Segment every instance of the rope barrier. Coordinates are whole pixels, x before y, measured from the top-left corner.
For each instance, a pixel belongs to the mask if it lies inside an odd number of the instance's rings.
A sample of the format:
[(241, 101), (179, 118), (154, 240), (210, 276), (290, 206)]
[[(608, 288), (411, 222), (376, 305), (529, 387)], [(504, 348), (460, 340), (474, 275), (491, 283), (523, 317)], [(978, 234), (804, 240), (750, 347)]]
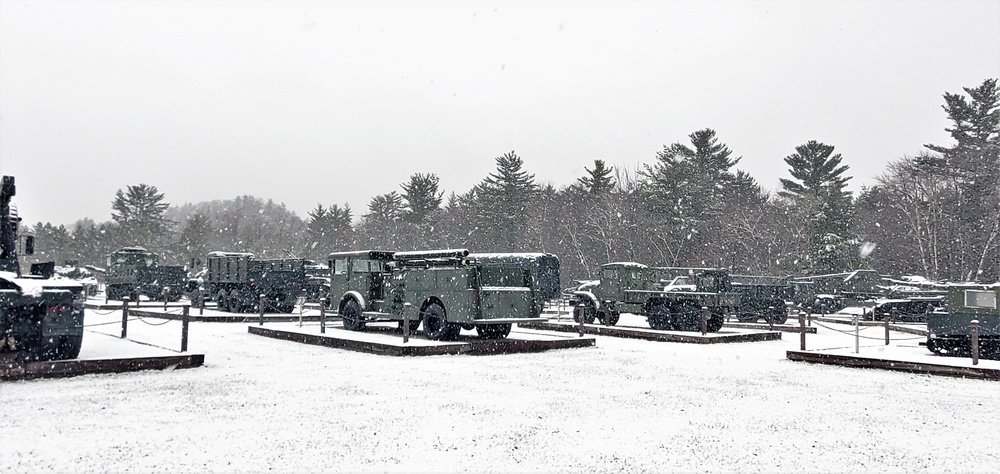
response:
[(100, 316), (103, 316), (110, 315), (119, 311), (121, 310), (119, 309), (110, 310), (107, 312), (101, 312), (95, 309), (88, 309), (88, 311), (92, 312)]
[(168, 323), (172, 321), (173, 320), (167, 319), (160, 323), (153, 323), (147, 322), (144, 318), (140, 317), (138, 317), (134, 318), (139, 320), (139, 321), (151, 326), (160, 326)]
[[(833, 328), (825, 325), (813, 319), (813, 323), (821, 327), (837, 332), (841, 333), (846, 335), (855, 336), (854, 331), (845, 331)], [(864, 336), (858, 335), (857, 337), (864, 339), (885, 341), (884, 337), (874, 337)], [(918, 337), (914, 338), (894, 338), (890, 340), (902, 341), (911, 340), (919, 340), (924, 338), (922, 337)], [(866, 329), (871, 328), (879, 326), (868, 326), (863, 328)]]
[(116, 320), (114, 321), (113, 321), (102, 323), (86, 324), (83, 326), (84, 328), (100, 326), (106, 325), (117, 324), (121, 324), (121, 321)]

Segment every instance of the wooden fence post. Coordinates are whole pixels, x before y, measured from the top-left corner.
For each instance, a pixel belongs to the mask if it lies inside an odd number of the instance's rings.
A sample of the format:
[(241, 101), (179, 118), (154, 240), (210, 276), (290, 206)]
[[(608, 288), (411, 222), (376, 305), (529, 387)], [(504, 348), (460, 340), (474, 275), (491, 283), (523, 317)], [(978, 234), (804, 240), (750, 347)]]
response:
[(884, 321), (884, 336), (885, 344), (887, 347), (890, 343), (890, 321), (891, 317), (887, 317)]
[(806, 318), (804, 312), (800, 311), (799, 314), (800, 341), (800, 350), (805, 351), (806, 349), (806, 333), (805, 326)]
[(163, 311), (167, 311), (168, 307), (169, 291), (169, 287), (164, 287), (161, 293), (161, 294), (163, 298)]
[(190, 305), (185, 305), (182, 309), (182, 323), (181, 346), (181, 352), (187, 352), (188, 342), (189, 325), (189, 321)]
[(325, 335), (326, 329), (326, 304), (327, 298), (320, 298), (320, 333)]
[(583, 337), (584, 333), (585, 308), (584, 303), (579, 303), (574, 309), (575, 314), (578, 316), (578, 327), (579, 337)]
[(128, 296), (124, 296), (122, 302), (122, 313), (121, 334), (121, 338), (126, 338), (127, 334), (128, 307), (130, 298)]
[(264, 322), (265, 302), (266, 304), (265, 295), (260, 293), (259, 298), (259, 326), (263, 326)]
[(204, 310), (205, 306), (205, 297), (203, 293), (199, 290), (197, 295), (199, 310), (199, 315), (203, 315)]
[(707, 306), (703, 306), (701, 310), (700, 327), (701, 333), (703, 336), (707, 334), (707, 322), (709, 318), (709, 310)]
[(773, 306), (769, 306), (767, 310), (767, 323), (768, 321), (769, 330), (773, 331), (773, 327), (774, 315), (775, 308)]
[(973, 365), (978, 365), (979, 359), (979, 336), (980, 322), (977, 320), (972, 320), (970, 330), (971, 348)]

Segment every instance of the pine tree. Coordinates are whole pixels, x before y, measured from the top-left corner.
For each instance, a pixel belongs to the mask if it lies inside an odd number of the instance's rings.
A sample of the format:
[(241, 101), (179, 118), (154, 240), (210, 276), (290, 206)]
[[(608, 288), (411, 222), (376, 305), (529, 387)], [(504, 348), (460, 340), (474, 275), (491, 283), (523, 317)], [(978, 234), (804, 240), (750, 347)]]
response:
[(614, 188), (616, 183), (613, 177), (613, 169), (606, 167), (604, 160), (595, 159), (593, 169), (584, 168), (588, 175), (577, 179), (578, 184), (582, 186), (590, 195), (601, 195), (611, 192)]
[[(956, 241), (961, 242), (953, 251), (958, 254), (963, 271), (962, 279), (970, 280), (982, 278), (989, 261), (1000, 261), (1000, 171), (1000, 111), (1000, 91), (996, 78), (985, 80), (980, 86), (973, 88), (963, 88), (969, 99), (960, 94), (944, 93), (945, 103), (943, 107), (953, 125), (946, 129), (957, 143), (950, 147), (935, 145), (924, 145), (929, 149), (942, 155), (951, 174), (958, 193), (950, 210), (957, 223)], [(992, 273), (994, 278), (998, 271), (993, 268)]]
[(523, 160), (512, 151), (496, 158), (497, 168), (496, 172), (492, 173), (473, 189), (477, 212), (477, 226), (491, 248), (504, 251), (519, 250), (525, 239), (529, 205), (538, 193), (538, 186), (534, 180), (534, 176), (523, 170)]
[(405, 216), (407, 221), (415, 224), (427, 222), (433, 214), (440, 210), (444, 192), (439, 190), (439, 177), (432, 173), (417, 173), (410, 176), (410, 181), (401, 185), (404, 192), (402, 198), (405, 202)]
[(128, 186), (125, 192), (118, 190), (112, 203), (112, 218), (120, 227), (123, 237), (134, 244), (147, 246), (155, 248), (160, 246), (174, 223), (163, 215), (169, 206), (164, 200), (164, 194), (159, 192), (157, 187), (143, 184), (133, 186)]
[(211, 224), (209, 218), (204, 213), (196, 212), (187, 220), (178, 237), (177, 252), (183, 262), (187, 263), (193, 260), (196, 266), (200, 265), (198, 262), (204, 263), (207, 254), (210, 250), (208, 243), (211, 230)]
[(840, 154), (833, 154), (834, 147), (815, 141), (810, 141), (796, 148), (796, 153), (785, 157), (784, 161), (790, 166), (789, 171), (793, 179), (780, 178), (782, 189), (778, 194), (794, 203), (810, 224), (808, 231), (808, 257), (805, 261), (805, 270), (812, 272), (836, 272), (849, 270), (857, 263), (852, 251), (858, 240), (851, 235), (852, 207), (851, 193), (845, 189), (850, 176), (843, 176), (850, 167), (841, 164), (842, 158)]

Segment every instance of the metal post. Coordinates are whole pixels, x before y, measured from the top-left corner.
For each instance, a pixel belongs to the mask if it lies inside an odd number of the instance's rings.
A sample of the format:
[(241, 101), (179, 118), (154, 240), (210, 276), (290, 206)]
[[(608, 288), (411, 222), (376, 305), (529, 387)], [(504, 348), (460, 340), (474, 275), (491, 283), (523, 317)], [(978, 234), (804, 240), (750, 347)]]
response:
[(121, 334), (121, 338), (126, 338), (127, 334), (128, 307), (130, 299), (128, 296), (124, 296), (122, 302), (122, 313)]
[(182, 323), (181, 346), (181, 352), (187, 352), (188, 343), (189, 325), (189, 320), (190, 306), (185, 304), (182, 309)]
[(800, 311), (799, 315), (800, 341), (800, 350), (805, 351), (806, 349), (806, 338), (805, 323), (806, 319), (804, 314)]
[(853, 321), (855, 329), (855, 354), (859, 353), (859, 318), (856, 314), (853, 318)]
[(326, 304), (327, 298), (320, 298), (320, 330), (321, 334), (325, 334), (326, 330)]
[(259, 326), (263, 326), (264, 322), (265, 302), (266, 302), (264, 294), (259, 294)]
[(579, 303), (574, 309), (575, 313), (578, 317), (579, 326), (578, 324), (579, 337), (583, 337), (584, 333), (585, 306), (584, 303)]
[(973, 365), (978, 365), (979, 359), (979, 336), (980, 322), (977, 320), (972, 320), (970, 330), (971, 348)]

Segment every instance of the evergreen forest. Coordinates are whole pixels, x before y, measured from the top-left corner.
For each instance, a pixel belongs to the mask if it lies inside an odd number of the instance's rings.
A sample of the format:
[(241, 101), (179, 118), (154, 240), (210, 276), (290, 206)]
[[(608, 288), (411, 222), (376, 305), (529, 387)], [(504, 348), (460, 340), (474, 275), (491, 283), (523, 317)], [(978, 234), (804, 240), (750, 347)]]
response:
[(787, 151), (787, 174), (774, 194), (763, 189), (753, 176), (735, 169), (741, 158), (713, 129), (697, 130), (652, 153), (648, 162), (633, 169), (615, 169), (599, 158), (581, 165), (574, 183), (560, 188), (539, 181), (515, 149), (496, 157), (496, 169), (463, 193), (441, 189), (434, 170), (418, 170), (396, 189), (371, 198), (367, 209), (352, 209), (347, 204), (321, 203), (301, 217), (277, 202), (254, 196), (240, 196), (230, 200), (174, 205), (152, 184), (125, 185), (111, 200), (112, 220), (103, 223), (84, 218), (70, 226), (43, 223), (26, 228), (36, 236), (36, 253), (30, 260), (102, 266), (105, 255), (123, 246), (142, 246), (160, 253), (165, 263), (199, 266), (209, 251), (251, 252), (262, 258), (294, 256), (323, 261), (330, 252), (366, 249), (401, 250), (465, 248), (475, 252), (546, 252), (560, 256), (563, 283), (595, 277), (602, 263), (630, 260), (656, 266), (726, 267), (736, 274), (813, 275), (871, 268), (886, 276), (920, 275), (932, 280), (995, 282), (1000, 280), (1000, 90), (994, 77), (958, 93), (945, 93), (943, 107), (952, 143), (926, 144), (920, 155), (898, 157), (856, 195), (846, 189), (853, 176), (834, 145), (812, 139)]

